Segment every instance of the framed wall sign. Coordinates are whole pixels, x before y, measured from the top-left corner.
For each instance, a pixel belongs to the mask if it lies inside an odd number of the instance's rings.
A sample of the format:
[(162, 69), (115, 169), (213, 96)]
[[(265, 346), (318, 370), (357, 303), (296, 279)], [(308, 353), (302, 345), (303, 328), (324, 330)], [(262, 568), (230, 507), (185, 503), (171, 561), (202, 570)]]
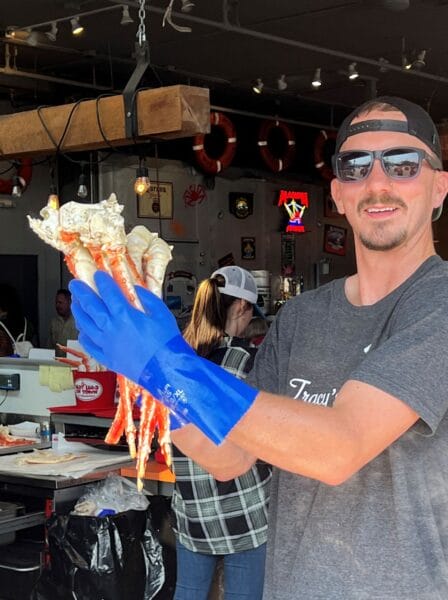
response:
[(255, 237), (241, 237), (241, 258), (244, 260), (254, 260), (256, 255)]
[(139, 218), (148, 218), (173, 219), (173, 184), (170, 182), (151, 182), (149, 190), (140, 197), (137, 197), (137, 213)]
[(344, 256), (346, 253), (347, 233), (347, 229), (345, 228), (335, 226), (326, 224), (324, 230), (324, 250), (325, 252), (339, 255)]
[(290, 233), (281, 233), (281, 276), (291, 276), (295, 274), (295, 247), (296, 239), (294, 234)]

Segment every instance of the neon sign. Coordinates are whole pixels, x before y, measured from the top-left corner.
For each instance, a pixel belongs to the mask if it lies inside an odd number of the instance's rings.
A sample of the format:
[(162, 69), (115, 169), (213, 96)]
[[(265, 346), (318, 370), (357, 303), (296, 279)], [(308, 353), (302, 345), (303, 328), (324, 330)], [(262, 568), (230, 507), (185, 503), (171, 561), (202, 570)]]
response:
[(309, 207), (308, 194), (307, 192), (301, 192), (285, 190), (281, 190), (279, 199), (278, 206), (284, 206), (288, 214), (289, 220), (286, 228), (286, 232), (305, 233), (305, 228), (302, 221), (305, 210)]

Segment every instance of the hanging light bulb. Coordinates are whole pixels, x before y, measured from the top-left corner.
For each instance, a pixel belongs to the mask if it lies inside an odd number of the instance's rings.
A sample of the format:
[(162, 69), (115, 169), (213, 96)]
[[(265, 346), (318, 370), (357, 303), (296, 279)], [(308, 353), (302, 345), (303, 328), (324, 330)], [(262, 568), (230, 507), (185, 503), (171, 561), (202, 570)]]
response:
[(15, 175), (12, 180), (13, 185), (12, 190), (12, 196), (16, 198), (20, 198), (22, 194), (22, 186), (20, 178), (16, 175)]
[(141, 196), (146, 193), (149, 189), (150, 185), (149, 172), (147, 167), (141, 163), (136, 171), (136, 179), (134, 183), (134, 190), (137, 195)]
[(84, 27), (80, 24), (79, 19), (79, 17), (74, 17), (70, 19), (70, 21), (72, 29), (72, 34), (76, 36), (77, 36), (83, 33), (84, 29)]
[(128, 5), (123, 5), (122, 10), (122, 15), (120, 23), (120, 25), (124, 26), (130, 24), (132, 24), (134, 21), (130, 15)]
[(82, 199), (85, 199), (88, 195), (88, 189), (86, 184), (87, 182), (86, 176), (83, 171), (82, 173), (81, 171), (78, 182), (77, 196)]
[(321, 78), (321, 68), (317, 68), (315, 71), (314, 76), (311, 83), (312, 87), (317, 88), (321, 87), (322, 83)]
[(356, 62), (352, 62), (349, 66), (348, 77), (350, 80), (354, 80), (358, 78), (359, 76), (359, 74), (357, 70), (356, 69)]
[(49, 194), (47, 202), (47, 206), (51, 208), (56, 210), (59, 209), (60, 204), (56, 186), (52, 183), (50, 186)]

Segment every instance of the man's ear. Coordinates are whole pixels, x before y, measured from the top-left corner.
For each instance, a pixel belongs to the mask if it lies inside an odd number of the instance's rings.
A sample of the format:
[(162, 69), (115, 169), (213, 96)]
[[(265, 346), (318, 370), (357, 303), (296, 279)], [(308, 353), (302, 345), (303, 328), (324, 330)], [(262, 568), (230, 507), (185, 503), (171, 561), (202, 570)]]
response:
[(337, 208), (338, 213), (342, 215), (346, 213), (341, 199), (342, 195), (342, 188), (343, 184), (334, 177), (331, 182), (331, 196)]
[(436, 179), (434, 185), (434, 190), (433, 207), (438, 208), (443, 202), (448, 193), (448, 172), (444, 171), (436, 172)]

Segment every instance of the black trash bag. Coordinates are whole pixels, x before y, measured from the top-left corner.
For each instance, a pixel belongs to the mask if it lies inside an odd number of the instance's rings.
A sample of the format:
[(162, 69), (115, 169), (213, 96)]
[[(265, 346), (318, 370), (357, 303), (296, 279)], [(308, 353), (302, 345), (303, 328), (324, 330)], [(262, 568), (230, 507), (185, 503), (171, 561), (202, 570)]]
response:
[(149, 510), (129, 510), (112, 516), (100, 517), (90, 517), (74, 515), (53, 515), (49, 520), (47, 525), (50, 559), (50, 566), (44, 569), (33, 591), (31, 600), (66, 600), (70, 598), (76, 600), (151, 600), (163, 586), (165, 575), (162, 553), (162, 548), (151, 527)]

